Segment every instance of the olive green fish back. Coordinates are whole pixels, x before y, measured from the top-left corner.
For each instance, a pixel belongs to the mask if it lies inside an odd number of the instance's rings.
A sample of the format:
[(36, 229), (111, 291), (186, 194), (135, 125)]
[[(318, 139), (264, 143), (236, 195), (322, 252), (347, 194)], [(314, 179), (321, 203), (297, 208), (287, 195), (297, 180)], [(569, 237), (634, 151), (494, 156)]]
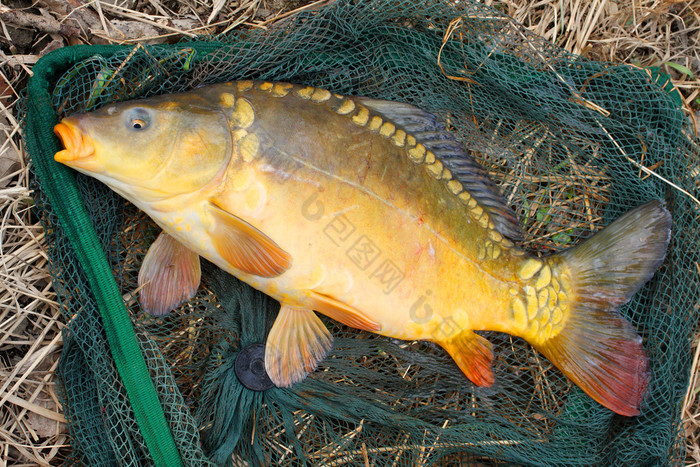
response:
[[(680, 96), (660, 71), (591, 61), (560, 50), (497, 11), (473, 2), (372, 1), (341, 1), (296, 15), (269, 28), (165, 46), (128, 47), (100, 46), (57, 50), (37, 63), (25, 103), (25, 139), (36, 169), (36, 213), (44, 223), (53, 279), (67, 324), (59, 370), (62, 403), (69, 423), (74, 461), (89, 465), (170, 465), (178, 457), (183, 465), (246, 463), (250, 465), (453, 465), (463, 463), (538, 465), (618, 465), (681, 464), (684, 458), (680, 406), (689, 381), (689, 342), (696, 324), (694, 310), (699, 297), (697, 203), (678, 188), (698, 196), (697, 176), (700, 153), (692, 125), (682, 112)], [(674, 218), (673, 236), (666, 260), (655, 276), (621, 311), (644, 338), (653, 373), (642, 416), (624, 419), (599, 406), (521, 339), (495, 333), (487, 337), (494, 343), (496, 385), (489, 388), (474, 388), (443, 350), (429, 343), (403, 342), (365, 333), (325, 320), (336, 339), (332, 352), (309, 378), (291, 388), (253, 392), (240, 382), (233, 364), (246, 346), (264, 341), (276, 312), (276, 303), (206, 263), (203, 284), (196, 297), (162, 320), (143, 315), (135, 298), (138, 269), (158, 230), (145, 216), (97, 181), (62, 169), (51, 158), (58, 145), (50, 130), (59, 117), (116, 101), (187, 90), (203, 84), (248, 78), (308, 84), (343, 94), (407, 102), (435, 114), (488, 171), (520, 220), (524, 236), (521, 247), (542, 254), (560, 251), (591, 235), (626, 211), (653, 198), (664, 199)], [(640, 165), (652, 169), (676, 187), (640, 169)]]

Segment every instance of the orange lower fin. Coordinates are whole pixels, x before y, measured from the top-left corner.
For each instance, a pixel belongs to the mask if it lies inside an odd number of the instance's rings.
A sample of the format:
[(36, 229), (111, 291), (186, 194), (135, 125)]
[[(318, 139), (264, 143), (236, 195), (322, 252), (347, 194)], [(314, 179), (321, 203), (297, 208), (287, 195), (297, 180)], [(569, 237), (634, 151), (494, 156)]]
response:
[(279, 387), (287, 387), (302, 380), (311, 372), (315, 370), (332, 346), (332, 336), (326, 327), (312, 310), (283, 305), (268, 335), (265, 351), (265, 364), (266, 370), (272, 382)]
[(275, 277), (286, 271), (291, 266), (291, 256), (269, 237), (255, 227), (241, 219), (231, 214), (214, 204), (209, 204), (209, 212), (212, 216), (214, 221), (210, 234), (214, 246), (222, 257), (234, 267), (244, 272), (262, 277)]
[(374, 332), (381, 330), (381, 324), (353, 307), (334, 298), (327, 295), (310, 290), (309, 294), (314, 309), (331, 318), (348, 326), (367, 331)]
[(464, 374), (477, 386), (491, 386), (494, 382), (494, 377), (491, 365), (493, 358), (492, 345), (488, 340), (472, 331), (463, 331), (452, 339), (448, 341), (438, 342), (450, 355)]
[(144, 259), (138, 275), (139, 295), (139, 300), (144, 310), (153, 315), (165, 315), (183, 302), (193, 297), (200, 283), (201, 273), (199, 256), (184, 246), (168, 234), (162, 232), (149, 249)]

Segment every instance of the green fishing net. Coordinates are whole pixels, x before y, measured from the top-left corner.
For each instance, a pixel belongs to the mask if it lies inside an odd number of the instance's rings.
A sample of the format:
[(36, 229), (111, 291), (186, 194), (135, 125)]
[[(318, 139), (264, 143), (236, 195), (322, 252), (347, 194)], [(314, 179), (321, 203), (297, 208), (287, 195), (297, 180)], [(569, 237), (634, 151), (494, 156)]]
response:
[[(86, 46), (58, 50), (37, 63), (25, 102), (25, 137), (35, 168), (37, 213), (44, 224), (54, 283), (67, 324), (59, 370), (61, 397), (72, 439), (72, 462), (88, 465), (230, 465), (493, 465), (679, 465), (684, 458), (679, 408), (689, 380), (689, 348), (698, 300), (698, 204), (684, 190), (697, 196), (698, 150), (693, 129), (682, 113), (680, 95), (660, 71), (592, 61), (566, 53), (494, 10), (474, 2), (376, 1), (339, 1), (319, 9), (300, 13), (264, 30), (240, 31), (224, 37), (162, 46)], [(239, 79), (265, 79), (314, 85), (341, 93), (407, 102), (436, 114), (489, 171), (526, 231), (523, 247), (540, 255), (560, 251), (583, 240), (631, 208), (658, 197), (665, 200), (673, 218), (673, 235), (666, 260), (655, 276), (621, 311), (644, 339), (651, 361), (651, 382), (641, 417), (619, 417), (591, 400), (523, 340), (499, 333), (485, 333), (494, 344), (496, 384), (488, 388), (473, 387), (443, 350), (431, 343), (399, 341), (352, 329), (323, 318), (335, 338), (333, 349), (316, 372), (291, 388), (254, 391), (242, 384), (235, 369), (236, 356), (253, 344), (264, 342), (279, 305), (206, 262), (198, 295), (163, 319), (143, 314), (136, 299), (138, 269), (158, 230), (146, 216), (95, 180), (75, 173), (51, 160), (60, 145), (50, 130), (60, 117), (133, 98), (188, 90), (204, 84)]]

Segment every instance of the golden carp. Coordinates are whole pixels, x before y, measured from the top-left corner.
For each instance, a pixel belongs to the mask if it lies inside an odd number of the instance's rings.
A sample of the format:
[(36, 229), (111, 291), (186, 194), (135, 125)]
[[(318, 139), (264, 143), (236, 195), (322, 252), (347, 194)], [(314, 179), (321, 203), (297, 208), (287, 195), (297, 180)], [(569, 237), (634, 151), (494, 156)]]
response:
[(563, 253), (539, 259), (514, 245), (521, 234), (516, 217), (482, 169), (431, 114), (406, 104), (333, 94), (327, 90), (284, 83), (242, 81), (203, 87), (191, 92), (110, 105), (95, 112), (66, 118), (54, 128), (65, 147), (54, 159), (98, 179), (145, 211), (164, 230), (147, 252), (139, 276), (141, 304), (152, 314), (164, 314), (194, 294), (200, 281), (199, 255), (281, 302), (281, 309), (266, 341), (266, 369), (277, 386), (289, 386), (313, 371), (332, 345), (332, 337), (314, 310), (349, 326), (396, 338), (430, 340), (444, 347), (471, 382), (484, 387), (493, 384), (491, 343), (473, 331), (499, 331), (524, 338), (594, 399), (621, 415), (637, 415), (648, 382), (648, 361), (639, 336), (616, 311), (654, 274), (664, 257), (670, 235), (671, 216), (657, 200), (629, 212), (590, 239)]

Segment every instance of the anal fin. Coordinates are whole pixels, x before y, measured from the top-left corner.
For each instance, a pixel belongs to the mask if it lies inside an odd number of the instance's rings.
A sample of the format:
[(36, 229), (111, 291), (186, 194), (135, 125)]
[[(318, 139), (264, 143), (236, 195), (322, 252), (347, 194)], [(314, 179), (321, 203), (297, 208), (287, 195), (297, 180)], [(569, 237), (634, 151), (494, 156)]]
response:
[(193, 297), (200, 283), (201, 273), (199, 256), (184, 246), (165, 232), (161, 232), (146, 254), (138, 275), (139, 295), (139, 300), (144, 310), (150, 314), (159, 316), (166, 314), (185, 301)]
[(279, 387), (287, 387), (302, 380), (311, 372), (315, 370), (332, 346), (332, 336), (326, 327), (312, 310), (282, 304), (281, 308), (268, 336), (265, 351), (265, 365), (268, 375), (273, 383)]
[(494, 377), (491, 365), (493, 358), (492, 345), (488, 340), (472, 331), (463, 331), (452, 339), (438, 342), (450, 355), (463, 373), (477, 386), (491, 386), (494, 382)]

